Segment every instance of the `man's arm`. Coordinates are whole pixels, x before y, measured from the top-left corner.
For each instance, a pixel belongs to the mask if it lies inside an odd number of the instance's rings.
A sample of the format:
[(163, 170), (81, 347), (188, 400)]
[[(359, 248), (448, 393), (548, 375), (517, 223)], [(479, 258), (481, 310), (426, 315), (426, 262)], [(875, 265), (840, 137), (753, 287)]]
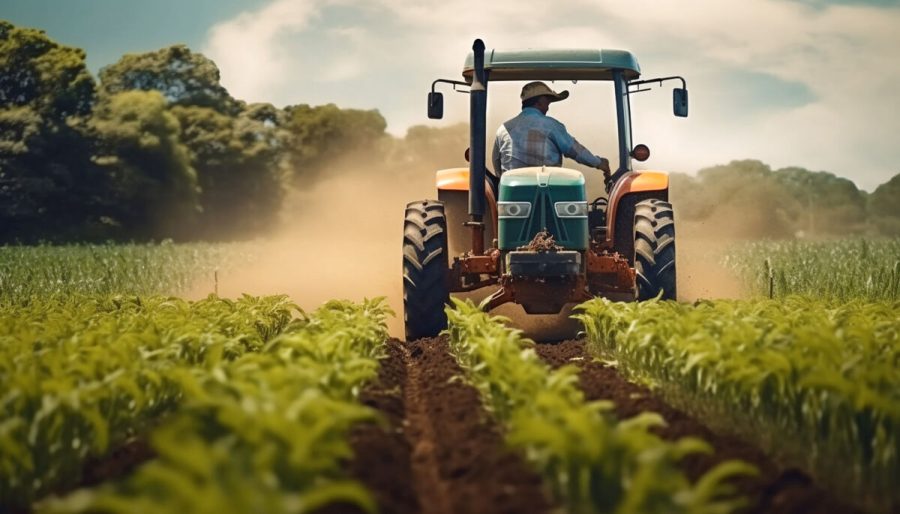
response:
[(600, 157), (594, 154), (581, 144), (567, 132), (564, 125), (557, 122), (557, 127), (550, 134), (553, 141), (557, 146), (562, 154), (582, 164), (609, 172), (609, 161), (605, 158)]
[(594, 154), (572, 137), (573, 144), (570, 152), (563, 154), (582, 164), (603, 170), (609, 173), (609, 160)]

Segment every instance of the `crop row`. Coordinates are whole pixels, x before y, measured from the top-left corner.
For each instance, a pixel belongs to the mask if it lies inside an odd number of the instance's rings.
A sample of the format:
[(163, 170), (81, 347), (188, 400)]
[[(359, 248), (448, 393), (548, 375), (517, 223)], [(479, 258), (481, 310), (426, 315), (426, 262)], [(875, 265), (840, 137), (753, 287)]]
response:
[(0, 495), (6, 504), (23, 506), (55, 488), (76, 481), (87, 458), (101, 456), (177, 405), (183, 393), (178, 374), (183, 367), (208, 366), (261, 348), (269, 338), (285, 329), (292, 316), (292, 306), (283, 298), (245, 298), (234, 302), (213, 298), (193, 303), (162, 297), (116, 297), (98, 298), (79, 296), (43, 300), (35, 299), (27, 306), (0, 305), (0, 459)]
[(61, 500), (50, 498), (37, 504), (39, 512), (198, 512), (213, 508), (218, 512), (305, 512), (339, 499), (370, 510), (375, 507), (366, 490), (342, 476), (341, 462), (351, 454), (345, 436), (353, 423), (374, 418), (374, 413), (354, 400), (361, 385), (375, 375), (386, 332), (384, 320), (387, 310), (378, 301), (357, 305), (332, 301), (311, 315), (302, 312), (295, 318), (295, 307), (283, 297), (251, 298), (230, 301), (213, 297), (197, 302), (158, 297), (115, 297), (100, 299), (73, 297), (0, 308), (0, 378), (3, 421), (0, 425), (0, 497), (5, 508), (21, 509), (52, 492), (75, 484), (88, 458), (101, 458), (130, 437), (147, 437), (157, 457), (122, 482), (77, 492)]
[(656, 301), (634, 304), (595, 299), (581, 306), (580, 318), (585, 327), (593, 353), (616, 363), (629, 378), (654, 386), (673, 403), (694, 412), (721, 429), (735, 431), (780, 456), (815, 472), (823, 481), (872, 504), (900, 503), (896, 484), (900, 482), (900, 396), (896, 387), (900, 380), (900, 303), (832, 302), (790, 296), (782, 300), (732, 301), (702, 301), (694, 305)]
[(387, 334), (384, 319), (387, 311), (378, 300), (357, 305), (341, 302), (329, 302), (310, 316), (301, 315), (288, 330), (270, 340), (259, 352), (248, 352), (232, 360), (212, 363), (182, 371), (183, 403), (150, 439), (159, 458), (142, 467), (121, 484), (108, 484), (92, 491), (82, 491), (62, 501), (45, 503), (41, 512), (71, 512), (94, 511), (132, 513), (205, 512), (228, 513), (262, 512), (271, 513), (306, 513), (336, 502), (354, 504), (369, 512), (376, 510), (372, 497), (361, 485), (345, 477), (342, 464), (352, 455), (347, 439), (350, 427), (360, 421), (375, 419), (375, 413), (355, 400), (363, 384), (375, 377)]
[(732, 497), (729, 477), (755, 472), (755, 468), (738, 460), (722, 463), (692, 484), (678, 467), (678, 461), (690, 453), (712, 451), (707, 444), (697, 439), (685, 438), (673, 443), (664, 441), (648, 430), (665, 422), (657, 414), (647, 413), (625, 420), (616, 420), (608, 402), (586, 402), (577, 384), (577, 368), (569, 365), (553, 371), (536, 356), (532, 342), (521, 337), (519, 331), (506, 328), (500, 318), (490, 317), (471, 304), (456, 301), (455, 309), (448, 309), (450, 346), (473, 385), (479, 390), (487, 409), (505, 429), (505, 439), (510, 447), (522, 451), (552, 490), (554, 498), (564, 504), (567, 512), (668, 513), (715, 513), (730, 512), (742, 505), (743, 499)]
[(849, 239), (838, 241), (783, 241), (779, 242), (765, 241), (746, 243), (734, 248), (725, 259), (726, 266), (738, 273), (757, 295), (778, 298), (799, 294), (838, 300), (866, 299), (874, 301), (900, 301), (900, 239)]

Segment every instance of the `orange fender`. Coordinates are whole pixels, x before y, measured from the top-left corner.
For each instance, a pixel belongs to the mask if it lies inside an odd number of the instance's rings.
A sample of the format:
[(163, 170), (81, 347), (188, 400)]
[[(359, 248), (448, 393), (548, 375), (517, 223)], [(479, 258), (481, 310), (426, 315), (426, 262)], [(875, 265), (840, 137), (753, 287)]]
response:
[(609, 196), (608, 210), (607, 215), (607, 241), (614, 241), (615, 224), (617, 211), (620, 201), (627, 194), (644, 192), (661, 191), (668, 192), (669, 182), (668, 173), (661, 171), (642, 171), (630, 171), (618, 181)]
[[(436, 171), (436, 188), (440, 191), (469, 191), (469, 168), (451, 168)], [(487, 178), (485, 180), (485, 194), (489, 211), (490, 220), (494, 228), (497, 224), (497, 200), (495, 196), (493, 187)]]
[(469, 168), (451, 168), (436, 171), (436, 186), (438, 190), (469, 191)]
[[(436, 171), (436, 185), (439, 200), (448, 201), (452, 195), (463, 195), (468, 196), (469, 186), (469, 168), (451, 168)], [(487, 239), (485, 247), (489, 247), (492, 238), (496, 237), (498, 221), (497, 200), (491, 182), (486, 177), (485, 182), (485, 192), (487, 212), (484, 220), (486, 227), (485, 235)], [(471, 244), (463, 240), (463, 233), (468, 233), (468, 229), (463, 232), (461, 225), (448, 228), (451, 241), (451, 247), (456, 247), (455, 241), (459, 241), (463, 247), (460, 251), (471, 251)], [(456, 218), (456, 221), (461, 222), (468, 219), (468, 215), (464, 211), (452, 214), (448, 212), (448, 222), (452, 221), (450, 217)], [(455, 255), (454, 248), (450, 249), (451, 257)], [(458, 210), (467, 211), (461, 205)], [(463, 204), (467, 205), (467, 201), (463, 200)], [(452, 191), (457, 193), (447, 194)]]

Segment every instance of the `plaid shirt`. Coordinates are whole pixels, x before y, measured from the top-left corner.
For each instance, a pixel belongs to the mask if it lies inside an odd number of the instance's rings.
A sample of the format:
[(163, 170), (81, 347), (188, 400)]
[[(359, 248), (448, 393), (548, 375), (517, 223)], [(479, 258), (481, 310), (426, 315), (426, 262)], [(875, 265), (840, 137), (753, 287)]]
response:
[(564, 125), (555, 119), (545, 115), (535, 107), (525, 107), (521, 113), (500, 126), (497, 132), (492, 158), (494, 172), (498, 174), (513, 169), (532, 166), (561, 166), (563, 154), (582, 164), (596, 168), (601, 165), (601, 160), (569, 135)]

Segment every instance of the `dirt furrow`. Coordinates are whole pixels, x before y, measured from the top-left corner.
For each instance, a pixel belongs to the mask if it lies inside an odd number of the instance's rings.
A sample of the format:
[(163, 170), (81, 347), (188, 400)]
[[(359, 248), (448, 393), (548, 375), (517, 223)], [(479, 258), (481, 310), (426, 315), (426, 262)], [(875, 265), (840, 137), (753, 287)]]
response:
[(656, 412), (664, 417), (668, 425), (654, 430), (663, 438), (670, 440), (691, 436), (703, 439), (714, 447), (714, 455), (693, 455), (683, 461), (685, 471), (691, 479), (695, 479), (719, 463), (730, 459), (740, 459), (755, 465), (760, 471), (759, 476), (735, 480), (735, 486), (752, 502), (747, 513), (800, 514), (828, 514), (855, 513), (859, 511), (839, 501), (814, 484), (808, 475), (797, 469), (782, 469), (756, 447), (730, 436), (714, 433), (696, 419), (668, 405), (648, 389), (625, 380), (615, 369), (593, 361), (587, 352), (584, 340), (571, 340), (558, 343), (536, 345), (537, 354), (554, 368), (568, 363), (580, 365), (580, 385), (588, 400), (610, 400), (614, 402), (616, 414), (623, 419), (648, 411)]
[[(437, 475), (448, 495), (449, 511), (455, 513), (534, 513), (547, 512), (549, 508), (540, 478), (519, 455), (506, 450), (500, 430), (483, 409), (479, 392), (462, 380), (463, 372), (450, 352), (446, 338), (422, 339), (407, 344), (409, 379), (417, 378), (416, 382), (408, 380), (407, 409), (422, 409), (433, 431), (415, 430), (413, 419), (408, 417), (411, 427), (407, 437), (417, 445), (431, 446), (436, 457)], [(422, 503), (433, 496), (430, 486), (424, 483), (419, 496)]]
[(402, 350), (403, 362), (406, 366), (407, 376), (404, 398), (407, 409), (406, 423), (408, 440), (413, 445), (412, 464), (415, 474), (414, 486), (419, 499), (427, 500), (420, 504), (421, 510), (424, 514), (453, 514), (450, 483), (441, 476), (440, 458), (438, 454), (438, 439), (433, 420), (429, 417), (428, 406), (429, 398), (426, 397), (427, 370), (422, 366), (417, 365), (423, 353), (421, 348), (411, 348), (406, 345), (397, 345)]
[(445, 338), (433, 338), (406, 343), (394, 340), (388, 342), (389, 356), (383, 363), (378, 383), (368, 388), (362, 396), (364, 402), (386, 415), (390, 428), (367, 425), (357, 427), (351, 440), (355, 455), (350, 473), (375, 493), (382, 513), (420, 512), (437, 514), (466, 513), (542, 513), (550, 510), (540, 478), (519, 455), (506, 451), (500, 431), (483, 408), (477, 391), (462, 379), (462, 371), (451, 354)]
[[(407, 379), (402, 347), (393, 340), (388, 345), (386, 358), (381, 361), (377, 380), (362, 390), (359, 398), (362, 403), (379, 411), (387, 421), (386, 425), (368, 423), (357, 426), (351, 431), (350, 442), (355, 456), (349, 464), (349, 474), (364, 484), (374, 494), (381, 514), (401, 514), (422, 511), (413, 485), (414, 477), (411, 462), (412, 450), (404, 432), (406, 413), (403, 390)], [(332, 514), (340, 512), (357, 512), (359, 510), (342, 506), (331, 506), (323, 511)]]

